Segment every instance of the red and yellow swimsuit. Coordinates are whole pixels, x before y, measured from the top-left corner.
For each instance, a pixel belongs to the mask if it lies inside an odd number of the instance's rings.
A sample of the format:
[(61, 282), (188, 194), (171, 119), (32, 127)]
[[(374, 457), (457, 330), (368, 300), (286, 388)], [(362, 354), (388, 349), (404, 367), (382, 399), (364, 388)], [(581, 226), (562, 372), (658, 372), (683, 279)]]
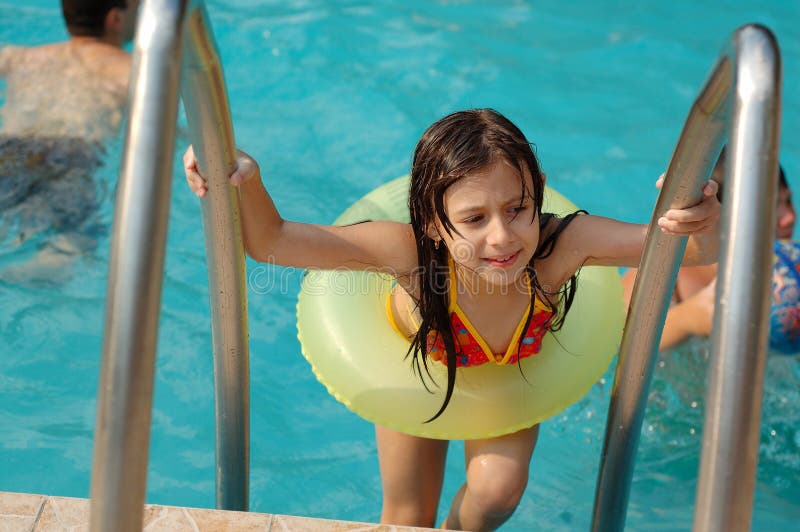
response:
[[(501, 355), (495, 354), (475, 328), (458, 304), (455, 274), (451, 263), (450, 270), (450, 298), (449, 309), (451, 330), (456, 346), (456, 367), (466, 367), (482, 365), (488, 362), (493, 362), (499, 365), (514, 364), (521, 358), (526, 358), (540, 351), (543, 336), (547, 332), (552, 313), (537, 297), (534, 302), (534, 310), (527, 328), (523, 332), (530, 305), (524, 310), (505, 353)], [(430, 331), (427, 340), (428, 355), (434, 360), (446, 363), (446, 349), (441, 335), (436, 331)], [(394, 329), (400, 334), (405, 337), (397, 324), (392, 312), (391, 293), (387, 299), (387, 316)], [(413, 324), (419, 325), (412, 309), (408, 309)]]

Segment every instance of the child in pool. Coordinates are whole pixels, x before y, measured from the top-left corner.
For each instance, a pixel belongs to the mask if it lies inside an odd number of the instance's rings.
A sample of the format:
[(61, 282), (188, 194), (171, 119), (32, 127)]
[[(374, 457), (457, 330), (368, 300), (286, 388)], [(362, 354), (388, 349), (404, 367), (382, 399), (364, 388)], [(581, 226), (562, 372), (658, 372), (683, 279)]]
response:
[(105, 141), (115, 136), (121, 124), (132, 58), (122, 47), (132, 39), (136, 22), (139, 0), (61, 0), (62, 12), (70, 36), (69, 40), (30, 47), (10, 46), (0, 48), (0, 76), (7, 80), (6, 100), (0, 111), (0, 133), (8, 136), (32, 138), (80, 138), (90, 141)]
[[(792, 195), (782, 167), (779, 167), (775, 231), (775, 261), (773, 269), (772, 298), (770, 313), (770, 349), (786, 354), (796, 354), (800, 349), (800, 278), (797, 274), (799, 264), (797, 255), (800, 248), (797, 243), (791, 241), (796, 220), (796, 213), (792, 200)], [(710, 337), (712, 333), (715, 304), (717, 264), (703, 266), (681, 267), (677, 276), (670, 307), (666, 316), (659, 349), (671, 349), (693, 336)], [(632, 269), (625, 272), (622, 279), (626, 304), (630, 301), (637, 270)], [(724, 148), (712, 174), (712, 178), (721, 182), (725, 154)]]
[[(519, 322), (525, 320), (524, 329), (536, 336), (559, 327), (570, 306), (577, 271), (585, 264), (636, 265), (642, 252), (647, 227), (579, 213), (561, 219), (541, 211), (545, 178), (528, 141), (516, 126), (494, 110), (482, 109), (456, 112), (434, 123), (423, 135), (416, 148), (411, 173), (410, 203), (411, 223), (369, 222), (343, 227), (321, 226), (283, 221), (264, 187), (256, 161), (241, 153), (230, 182), (238, 187), (245, 249), (255, 260), (297, 267), (375, 269), (390, 273), (398, 280), (391, 307), (399, 328), (409, 337), (416, 366), (427, 363), (434, 344), (444, 347), (450, 377), (444, 411), (456, 377), (457, 353), (461, 349), (451, 329), (448, 301), (457, 291), (458, 303), (492, 353), (483, 353), (484, 360), (506, 352)], [(465, 442), (466, 481), (455, 496), (442, 528), (493, 531), (513, 514), (525, 489), (539, 425), (512, 434)], [(433, 527), (441, 491), (448, 442), (414, 436), (375, 426), (384, 496), (381, 522)], [(719, 213), (716, 182), (704, 185), (702, 201), (691, 208), (667, 211), (658, 222), (663, 232), (691, 236), (684, 261), (692, 265), (716, 260), (716, 223)], [(200, 198), (208, 191), (190, 147), (183, 161), (189, 185)], [(443, 286), (439, 274), (454, 269), (456, 286)], [(543, 326), (533, 315), (546, 312)], [(415, 319), (401, 309), (416, 308)]]
[(0, 269), (0, 280), (13, 283), (47, 282), (63, 280), (74, 257), (93, 251), (104, 228), (99, 216), (101, 196), (95, 177), (104, 164), (105, 145), (116, 136), (122, 121), (132, 57), (122, 47), (133, 38), (139, 0), (61, 0), (62, 14), (70, 36), (67, 41), (31, 46), (7, 46), (0, 48), (0, 77), (6, 81), (5, 103), (0, 107), (0, 245), (19, 246), (30, 240), (39, 249), (33, 258)]

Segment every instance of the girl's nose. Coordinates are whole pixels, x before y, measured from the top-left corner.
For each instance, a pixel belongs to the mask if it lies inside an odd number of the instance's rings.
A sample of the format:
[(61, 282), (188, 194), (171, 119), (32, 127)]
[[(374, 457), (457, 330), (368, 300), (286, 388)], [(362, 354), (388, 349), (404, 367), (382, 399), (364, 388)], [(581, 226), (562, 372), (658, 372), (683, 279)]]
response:
[(513, 238), (508, 225), (502, 217), (497, 217), (492, 219), (492, 220), (488, 227), (487, 239), (487, 244), (497, 247), (501, 247), (509, 243)]

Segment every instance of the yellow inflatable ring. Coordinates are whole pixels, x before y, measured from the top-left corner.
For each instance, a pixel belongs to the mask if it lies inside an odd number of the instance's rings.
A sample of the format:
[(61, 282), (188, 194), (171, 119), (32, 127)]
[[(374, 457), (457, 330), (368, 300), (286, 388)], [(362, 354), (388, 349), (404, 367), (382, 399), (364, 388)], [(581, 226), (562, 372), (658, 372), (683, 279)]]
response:
[[(441, 406), (446, 388), (446, 366), (433, 360), (428, 363), (435, 385), (428, 382), (428, 392), (405, 357), (409, 344), (393, 330), (386, 317), (385, 302), (394, 280), (389, 276), (360, 271), (309, 271), (304, 279), (298, 301), (298, 335), (304, 355), (319, 380), (337, 400), (368, 421), (409, 434), (436, 439), (478, 439), (508, 434), (531, 426), (558, 413), (582, 397), (605, 371), (618, 348), (624, 321), (621, 281), (616, 268), (586, 267), (580, 271), (577, 293), (563, 328), (559, 332), (546, 334), (540, 353), (521, 360), (522, 375), (517, 365), (501, 366), (490, 364), (458, 369), (453, 397), (443, 414), (432, 422), (425, 423)], [(371, 192), (344, 212), (334, 223), (345, 224), (368, 220), (409, 221), (407, 202), (408, 176), (388, 183)], [(561, 214), (575, 211), (576, 207), (549, 187), (545, 194), (544, 212)]]

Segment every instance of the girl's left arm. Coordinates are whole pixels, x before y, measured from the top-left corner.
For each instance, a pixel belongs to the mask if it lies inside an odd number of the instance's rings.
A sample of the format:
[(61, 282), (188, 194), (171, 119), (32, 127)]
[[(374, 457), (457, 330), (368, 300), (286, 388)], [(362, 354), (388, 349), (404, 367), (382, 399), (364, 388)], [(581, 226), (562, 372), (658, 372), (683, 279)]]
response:
[[(587, 215), (577, 217), (567, 228), (564, 233), (564, 251), (569, 254), (576, 267), (583, 265), (638, 266), (643, 251), (648, 225), (632, 224), (601, 217)], [(718, 186), (716, 182), (710, 180), (703, 188), (703, 199), (696, 205), (683, 209), (670, 209), (657, 221), (659, 229), (666, 234), (689, 237), (682, 264), (686, 266), (716, 263), (719, 240), (718, 222), (720, 213), (720, 205), (716, 197)]]

